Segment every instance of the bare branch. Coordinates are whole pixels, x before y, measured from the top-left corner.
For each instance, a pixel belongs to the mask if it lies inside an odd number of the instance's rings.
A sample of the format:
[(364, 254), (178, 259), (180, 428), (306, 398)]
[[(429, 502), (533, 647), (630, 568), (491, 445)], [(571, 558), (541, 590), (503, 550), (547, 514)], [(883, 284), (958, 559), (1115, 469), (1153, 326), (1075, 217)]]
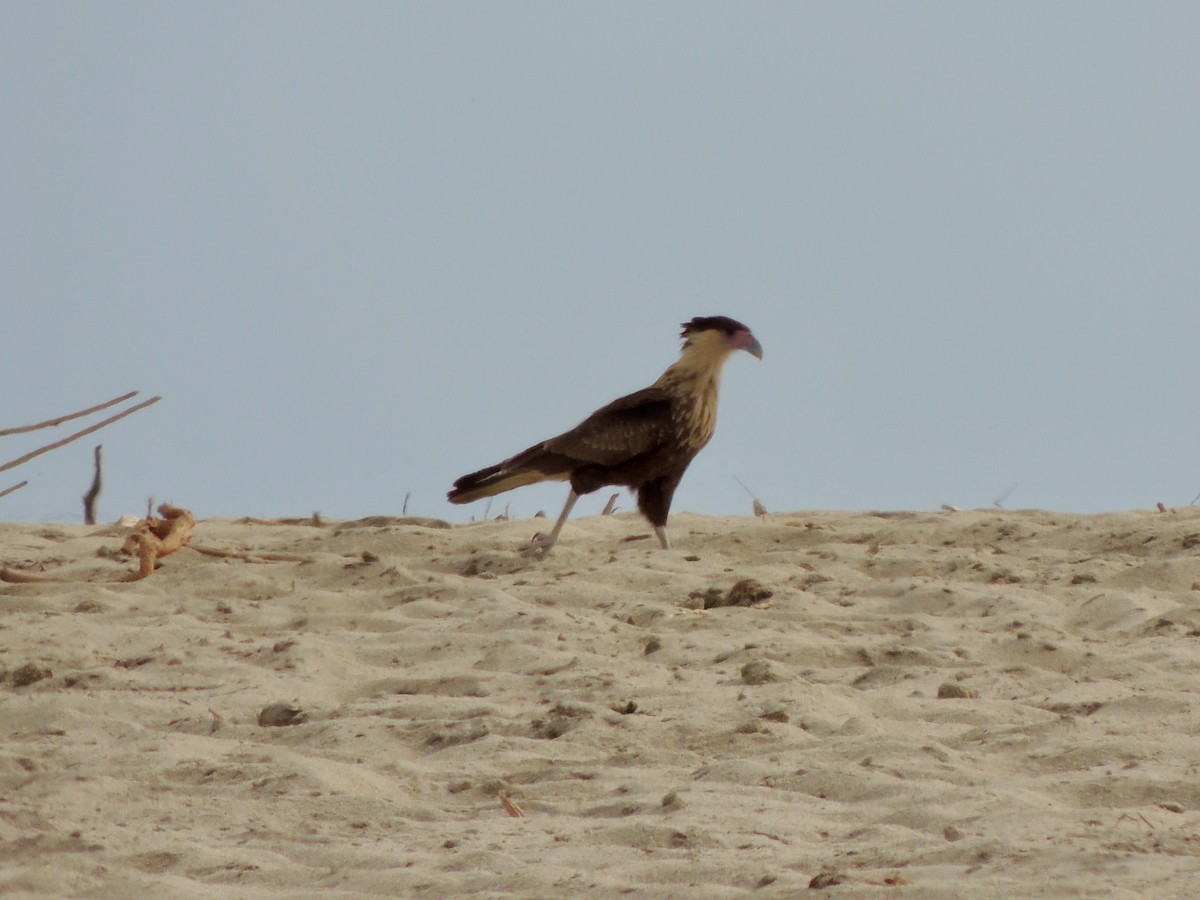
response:
[(0, 498), (12, 493), (22, 488), (28, 484), (28, 480), (25, 480), (4, 490), (0, 490)]
[(4, 436), (28, 432), (44, 428), (58, 425), (64, 422), (91, 414), (118, 404), (138, 394), (140, 391), (134, 390), (112, 400), (96, 405), (84, 410), (32, 425), (0, 430), (0, 436)]
[(138, 552), (140, 569), (121, 580), (131, 582), (146, 578), (153, 572), (159, 559), (176, 551), (189, 543), (196, 520), (190, 511), (164, 503), (157, 508), (162, 518), (149, 517), (141, 521), (127, 538), (122, 551), (128, 553)]
[(148, 400), (129, 408), (94, 425), (73, 434), (63, 439), (33, 451), (21, 457), (0, 466), (0, 472), (13, 468), (22, 464), (45, 453), (63, 446), (82, 437), (92, 433), (133, 413), (151, 405), (160, 400), (161, 396), (156, 396)]
[(97, 445), (94, 450), (94, 459), (95, 467), (93, 483), (83, 497), (84, 509), (84, 520), (86, 525), (94, 525), (96, 521), (95, 514), (95, 505), (102, 488), (101, 468), (102, 464), (102, 445)]

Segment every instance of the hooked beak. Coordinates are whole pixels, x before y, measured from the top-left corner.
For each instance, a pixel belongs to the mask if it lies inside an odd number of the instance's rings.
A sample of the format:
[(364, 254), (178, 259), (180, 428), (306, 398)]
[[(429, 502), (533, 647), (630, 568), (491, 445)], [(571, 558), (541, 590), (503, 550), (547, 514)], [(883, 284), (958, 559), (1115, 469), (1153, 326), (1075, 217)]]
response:
[(735, 349), (739, 349), (744, 350), (757, 358), (761, 360), (763, 356), (763, 350), (761, 345), (751, 332), (747, 331), (739, 331), (730, 337), (730, 345)]

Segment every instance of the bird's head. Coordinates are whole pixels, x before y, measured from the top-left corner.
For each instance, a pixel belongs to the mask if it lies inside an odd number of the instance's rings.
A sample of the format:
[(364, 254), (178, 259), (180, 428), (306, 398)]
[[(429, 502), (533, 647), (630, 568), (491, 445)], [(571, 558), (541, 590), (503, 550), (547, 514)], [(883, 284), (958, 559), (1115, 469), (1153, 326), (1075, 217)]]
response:
[(714, 358), (721, 361), (735, 350), (743, 350), (762, 360), (763, 351), (761, 345), (746, 325), (724, 316), (704, 317), (696, 317), (682, 324), (683, 352), (687, 354)]

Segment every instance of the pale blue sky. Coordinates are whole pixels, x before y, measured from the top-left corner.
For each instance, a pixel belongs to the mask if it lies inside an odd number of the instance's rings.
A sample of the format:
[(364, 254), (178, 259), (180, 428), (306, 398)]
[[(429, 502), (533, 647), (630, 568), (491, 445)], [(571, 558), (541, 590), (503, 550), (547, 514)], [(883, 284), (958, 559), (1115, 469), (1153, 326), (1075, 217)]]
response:
[[(359, 515), (408, 512), (462, 521), (484, 510), (444, 502), (451, 480), (570, 427), (599, 405), (652, 381), (676, 356), (678, 323), (695, 315), (725, 314), (750, 324), (766, 349), (763, 363), (741, 354), (727, 368), (717, 435), (683, 479), (674, 510), (749, 513), (737, 474), (774, 510), (985, 506), (1015, 482), (1006, 505), (1085, 511), (1186, 504), (1200, 491), (1200, 432), (1195, 399), (1200, 307), (1200, 6), (1193, 3), (124, 3), (9, 3), (0, 32), (2, 384), (0, 428), (26, 424), (137, 389), (164, 401), (101, 433), (107, 464), (101, 518), (143, 511), (148, 494), (188, 506), (202, 516)], [(0, 476), (0, 489), (28, 477), (30, 486), (0, 501), (0, 519), (78, 521), (95, 441), (87, 439)], [(515, 515), (558, 509), (566, 489), (557, 483), (508, 494)], [(62, 429), (0, 440), (0, 462), (67, 433)], [(580, 502), (579, 515), (599, 511), (604, 491)]]

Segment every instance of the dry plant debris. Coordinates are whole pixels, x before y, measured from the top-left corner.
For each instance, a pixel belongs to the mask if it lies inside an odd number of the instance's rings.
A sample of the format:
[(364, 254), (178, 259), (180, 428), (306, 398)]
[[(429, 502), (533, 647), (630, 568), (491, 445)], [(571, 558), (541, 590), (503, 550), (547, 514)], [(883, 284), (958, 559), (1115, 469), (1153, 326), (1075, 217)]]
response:
[(509, 796), (505, 791), (499, 791), (498, 798), (506, 812), (513, 818), (524, 817), (524, 812)]
[(190, 511), (164, 503), (157, 508), (161, 518), (149, 517), (140, 521), (126, 540), (122, 548), (124, 553), (137, 553), (139, 560), (139, 570), (127, 576), (124, 581), (142, 580), (153, 572), (158, 560), (180, 549), (188, 543), (196, 523), (195, 517)]
[[(118, 581), (125, 582), (142, 580), (152, 573), (160, 559), (180, 549), (188, 544), (196, 523), (195, 517), (190, 511), (164, 503), (157, 508), (161, 518), (149, 516), (136, 524), (121, 549), (122, 554), (138, 554), (139, 569)], [(57, 577), (34, 575), (0, 566), (0, 581), (11, 583), (30, 583), (61, 582), (71, 580)]]

